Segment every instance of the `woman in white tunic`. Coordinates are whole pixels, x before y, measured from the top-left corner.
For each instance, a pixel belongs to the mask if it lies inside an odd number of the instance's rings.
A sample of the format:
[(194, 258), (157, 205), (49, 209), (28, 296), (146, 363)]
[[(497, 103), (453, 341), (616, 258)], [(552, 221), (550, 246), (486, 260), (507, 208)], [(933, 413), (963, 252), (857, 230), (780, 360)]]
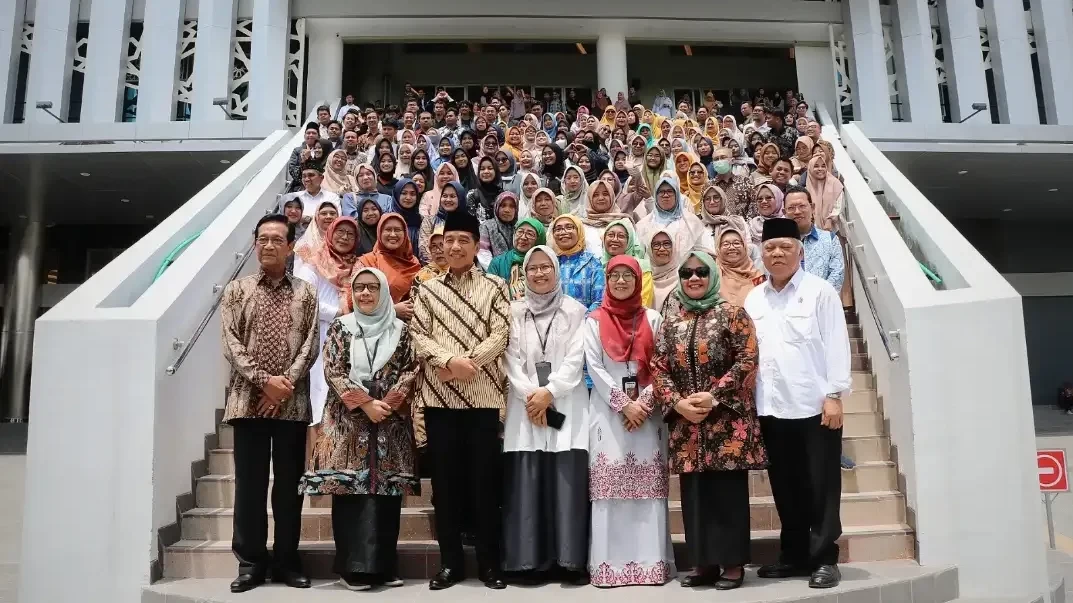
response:
[(651, 416), (653, 407), (649, 362), (654, 348), (654, 333), (658, 333), (662, 320), (659, 312), (644, 309), (641, 300), (641, 270), (636, 258), (620, 254), (610, 260), (605, 269), (606, 285), (602, 304), (586, 319), (584, 338), (588, 373), (594, 383), (590, 398), (589, 466), (592, 515), (589, 560), (591, 584), (602, 587), (664, 584), (674, 575), (675, 569), (670, 537), (667, 502), (668, 488), (667, 431), (659, 415)]
[(557, 256), (551, 248), (540, 244), (527, 252), (522, 264), (526, 291), (524, 299), (511, 303), (511, 336), (506, 353), (507, 375), (510, 387), (507, 400), (504, 441), (505, 492), (504, 505), (504, 571), (520, 573), (518, 580), (534, 584), (556, 578), (575, 584), (587, 583), (589, 532), (588, 462), (589, 426), (588, 391), (581, 376), (585, 355), (582, 326), (588, 309), (562, 291)]

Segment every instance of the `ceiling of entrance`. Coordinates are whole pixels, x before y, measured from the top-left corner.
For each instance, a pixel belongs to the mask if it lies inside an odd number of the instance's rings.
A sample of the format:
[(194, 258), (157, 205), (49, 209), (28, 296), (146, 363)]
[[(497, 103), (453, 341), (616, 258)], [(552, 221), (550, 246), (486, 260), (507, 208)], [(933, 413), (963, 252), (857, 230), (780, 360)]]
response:
[(160, 221), (188, 200), (245, 153), (241, 148), (231, 150), (181, 151), (26, 153), (0, 153), (0, 187), (5, 199), (5, 211), (0, 213), (0, 224), (10, 224), (13, 218), (26, 213), (25, 204), (39, 187), (43, 192), (46, 222), (52, 224), (153, 224)]
[(1073, 153), (1003, 153), (983, 152), (975, 153), (953, 152), (887, 151), (883, 152), (929, 200), (948, 217), (958, 219), (983, 219), (1038, 220), (1042, 217), (1058, 220), (1073, 220)]

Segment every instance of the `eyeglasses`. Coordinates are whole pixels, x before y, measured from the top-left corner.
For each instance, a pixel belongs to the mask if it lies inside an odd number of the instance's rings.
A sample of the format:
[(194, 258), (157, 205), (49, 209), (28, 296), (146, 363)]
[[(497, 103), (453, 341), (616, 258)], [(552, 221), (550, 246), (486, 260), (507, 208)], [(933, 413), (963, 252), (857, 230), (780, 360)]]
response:
[(661, 189), (657, 191), (657, 194), (661, 196), (672, 196), (675, 194), (673, 190), (667, 189)]
[(617, 232), (609, 232), (605, 234), (605, 240), (616, 241), (626, 241), (628, 237), (625, 233)]
[(563, 225), (559, 225), (554, 227), (551, 231), (555, 234), (569, 233), (576, 232), (576, 226), (572, 224), (565, 224)]
[(637, 279), (633, 272), (612, 272), (607, 275), (607, 281), (620, 281), (626, 283), (633, 282)]
[(356, 238), (356, 234), (349, 230), (341, 230), (336, 230), (333, 234), (333, 238), (339, 238), (345, 240), (352, 240)]
[(277, 247), (285, 246), (287, 243), (286, 239), (279, 237), (258, 237), (255, 241), (258, 247), (267, 247), (270, 245)]
[(698, 170), (690, 170), (687, 175), (694, 176), (703, 176), (705, 172)]
[(720, 247), (726, 249), (741, 248), (745, 245), (739, 240), (730, 240), (721, 242)]
[(366, 291), (373, 293), (379, 293), (381, 286), (379, 283), (355, 283), (353, 286), (353, 291), (356, 293), (360, 293)]
[(663, 242), (651, 242), (651, 248), (653, 251), (658, 250), (670, 250), (674, 247), (671, 241), (667, 241)]
[(388, 234), (399, 235), (403, 233), (404, 229), (396, 227), (386, 227), (382, 229), (382, 234)]
[(534, 275), (539, 274), (548, 274), (554, 271), (554, 266), (550, 264), (546, 264), (542, 265), (531, 265), (526, 268), (526, 273)]
[(517, 230), (515, 237), (521, 239), (534, 239), (538, 236), (536, 233), (527, 229), (523, 230)]
[(695, 274), (699, 279), (708, 278), (710, 275), (710, 269), (706, 266), (702, 266), (694, 268), (682, 267), (678, 270), (679, 278), (683, 280), (690, 280)]

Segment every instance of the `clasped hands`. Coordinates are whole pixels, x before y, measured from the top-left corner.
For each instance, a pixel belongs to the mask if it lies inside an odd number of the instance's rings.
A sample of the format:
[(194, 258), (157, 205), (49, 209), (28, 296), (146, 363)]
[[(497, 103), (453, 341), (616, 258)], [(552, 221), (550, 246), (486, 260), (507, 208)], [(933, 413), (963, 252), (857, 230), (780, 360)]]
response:
[(255, 417), (274, 418), (280, 415), (282, 403), (293, 395), (294, 385), (290, 380), (282, 376), (271, 376), (262, 387), (261, 395), (254, 410)]
[(704, 420), (717, 403), (711, 393), (702, 391), (694, 393), (679, 400), (675, 406), (675, 410), (683, 417), (692, 423), (697, 424)]
[(526, 401), (525, 405), (527, 414), (532, 423), (539, 426), (547, 426), (546, 412), (553, 402), (553, 397), (550, 391), (545, 387), (539, 387), (531, 393), (526, 396)]
[(464, 382), (470, 381), (476, 376), (478, 368), (472, 359), (460, 356), (453, 356), (448, 362), (445, 367), (436, 369), (438, 378), (443, 382), (447, 382), (453, 380), (458, 380)]

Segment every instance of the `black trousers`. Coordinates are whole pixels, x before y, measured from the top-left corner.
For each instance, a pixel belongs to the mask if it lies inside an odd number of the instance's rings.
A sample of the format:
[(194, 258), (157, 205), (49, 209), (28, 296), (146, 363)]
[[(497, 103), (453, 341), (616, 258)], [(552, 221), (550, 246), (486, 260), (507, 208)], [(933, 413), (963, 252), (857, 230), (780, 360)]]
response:
[(373, 582), (391, 579), (397, 575), (396, 552), (400, 528), (402, 496), (362, 495), (337, 495), (332, 497), (332, 516), (333, 532), (336, 549), (334, 571), (341, 576), (355, 573), (368, 575)]
[(821, 425), (821, 415), (803, 419), (780, 419), (768, 416), (760, 416), (760, 424), (770, 463), (768, 473), (776, 508), (782, 525), (780, 558), (782, 562), (810, 569), (820, 565), (837, 563), (839, 550), (837, 542), (842, 533), (840, 520), (841, 474), (840, 462), (842, 438), (842, 429), (832, 430)]
[(476, 532), (476, 549), (478, 565), (481, 571), (500, 570), (501, 554), (500, 550), (501, 528), (500, 497), (502, 488), (498, 409), (455, 410), (438, 408), (425, 408), (427, 438), (431, 464), (431, 477), (434, 500), (436, 536), (439, 544), (442, 567), (464, 574), (464, 557), (462, 539), (462, 521), (467, 508), (472, 509)]
[[(305, 467), (305, 450), (307, 425), (299, 422), (259, 418), (244, 418), (231, 421), (234, 432), (235, 488), (234, 529), (232, 549), (239, 561), (239, 574), (262, 574), (270, 569), (300, 571), (301, 564), (298, 554), (301, 526), (302, 496), (299, 492), (299, 482)], [(274, 541), (273, 554), (269, 556), (266, 546), (268, 528), (267, 505), (270, 460), (273, 466), (274, 478), (271, 499), (274, 522)]]
[(697, 570), (718, 567), (728, 568), (745, 565), (750, 562), (751, 545), (750, 534), (749, 475), (747, 470), (731, 471), (712, 471), (685, 473), (680, 474), (681, 501), (686, 544), (690, 561)]

